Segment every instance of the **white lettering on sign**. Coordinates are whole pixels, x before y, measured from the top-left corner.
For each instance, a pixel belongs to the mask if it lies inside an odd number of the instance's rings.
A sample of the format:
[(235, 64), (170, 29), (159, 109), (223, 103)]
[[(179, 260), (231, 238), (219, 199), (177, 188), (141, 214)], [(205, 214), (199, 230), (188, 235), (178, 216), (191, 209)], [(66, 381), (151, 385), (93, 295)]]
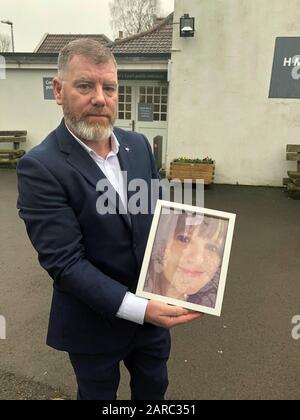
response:
[(285, 67), (289, 66), (288, 67), (294, 66), (295, 67), (300, 66), (300, 55), (296, 55), (292, 57), (285, 57), (283, 62), (283, 66)]

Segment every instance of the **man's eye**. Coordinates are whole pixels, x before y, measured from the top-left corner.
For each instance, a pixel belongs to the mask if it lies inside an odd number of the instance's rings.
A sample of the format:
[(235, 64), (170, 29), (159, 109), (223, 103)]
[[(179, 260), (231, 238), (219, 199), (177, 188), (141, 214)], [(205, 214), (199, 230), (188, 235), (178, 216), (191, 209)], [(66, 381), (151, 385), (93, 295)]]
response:
[(85, 83), (81, 83), (83, 84), (78, 85), (78, 88), (81, 90), (85, 91), (90, 89), (90, 85)]
[(190, 239), (187, 235), (181, 234), (180, 234), (176, 236), (176, 240), (184, 244), (186, 244), (190, 243)]
[(108, 94), (112, 94), (111, 95), (116, 93), (117, 89), (115, 86), (104, 86), (105, 93), (106, 91)]

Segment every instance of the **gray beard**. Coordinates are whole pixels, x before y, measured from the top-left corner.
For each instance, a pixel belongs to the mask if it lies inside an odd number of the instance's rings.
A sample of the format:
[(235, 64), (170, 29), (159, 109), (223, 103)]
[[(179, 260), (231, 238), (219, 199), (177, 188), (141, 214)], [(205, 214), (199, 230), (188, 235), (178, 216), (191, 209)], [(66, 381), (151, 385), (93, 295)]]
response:
[(66, 124), (76, 137), (83, 141), (100, 142), (109, 139), (112, 134), (113, 130), (113, 125), (115, 120), (114, 118), (108, 126), (103, 126), (98, 123), (91, 125), (87, 124), (84, 120), (77, 120), (75, 116), (70, 112), (69, 107), (67, 101), (62, 104), (64, 116)]
[(104, 127), (99, 124), (89, 125), (82, 121), (74, 121), (70, 119), (65, 114), (65, 120), (67, 125), (74, 135), (80, 139), (84, 141), (97, 142), (103, 141), (109, 139), (112, 134), (113, 130), (113, 126), (111, 125)]

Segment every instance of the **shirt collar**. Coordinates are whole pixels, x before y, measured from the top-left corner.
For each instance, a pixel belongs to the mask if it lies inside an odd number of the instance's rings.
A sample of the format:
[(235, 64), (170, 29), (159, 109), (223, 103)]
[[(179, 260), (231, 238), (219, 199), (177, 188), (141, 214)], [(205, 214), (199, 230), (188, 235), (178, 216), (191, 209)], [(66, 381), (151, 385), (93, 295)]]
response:
[[(120, 145), (114, 133), (113, 132), (110, 139), (111, 141), (111, 150), (108, 156), (106, 157), (115, 156), (119, 153), (119, 151)], [(95, 155), (99, 158), (101, 158), (101, 156), (97, 155), (96, 152), (92, 149), (85, 143), (81, 140), (71, 131), (66, 123), (65, 122), (66, 127), (70, 133), (79, 144), (90, 154)]]

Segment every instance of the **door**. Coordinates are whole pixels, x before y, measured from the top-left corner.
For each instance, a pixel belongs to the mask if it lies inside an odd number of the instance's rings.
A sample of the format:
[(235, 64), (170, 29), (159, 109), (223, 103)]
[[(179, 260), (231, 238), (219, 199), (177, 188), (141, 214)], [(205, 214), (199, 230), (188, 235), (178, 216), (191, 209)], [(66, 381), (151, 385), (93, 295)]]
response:
[(129, 131), (136, 131), (146, 135), (153, 149), (153, 141), (156, 136), (162, 136), (162, 157), (163, 163), (166, 151), (167, 133), (168, 107), (168, 85), (166, 82), (152, 81), (121, 81), (119, 87), (119, 109), (118, 118), (116, 122), (116, 126)]

